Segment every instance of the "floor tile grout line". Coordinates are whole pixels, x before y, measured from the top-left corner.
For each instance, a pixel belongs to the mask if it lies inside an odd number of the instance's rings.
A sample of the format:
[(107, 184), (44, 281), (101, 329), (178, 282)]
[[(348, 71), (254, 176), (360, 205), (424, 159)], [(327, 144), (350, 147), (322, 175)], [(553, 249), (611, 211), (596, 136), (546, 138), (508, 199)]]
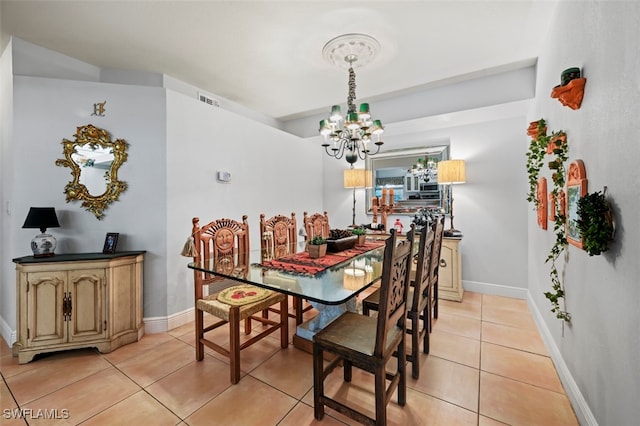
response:
[[(178, 418), (181, 422), (185, 422), (186, 418), (192, 415), (207, 404), (224, 392), (224, 391), (216, 395), (209, 399), (196, 409), (184, 418), (180, 416), (169, 407), (148, 391), (147, 388), (151, 386), (166, 377), (176, 372), (185, 366), (179, 366), (174, 370), (161, 378), (158, 379), (149, 384), (145, 387), (141, 385), (110, 361), (106, 360), (111, 363), (115, 369), (119, 371), (122, 375), (132, 381), (139, 389), (134, 394), (130, 395), (126, 398), (120, 400), (108, 408), (110, 408), (133, 396), (140, 391), (144, 392)], [(192, 346), (186, 342), (181, 341), (181, 343)], [(173, 338), (179, 340), (176, 336), (170, 336)], [(93, 417), (97, 416), (100, 413), (96, 413)], [(134, 356), (127, 359), (128, 360), (133, 358)], [(102, 412), (107, 409), (100, 411)]]
[[(21, 406), (25, 406), (33, 402), (48, 396), (65, 388), (72, 385), (101, 372), (109, 368), (110, 367), (106, 366), (89, 374), (88, 375), (68, 383), (63, 386), (53, 390), (45, 394), (28, 401), (22, 402)], [(34, 370), (28, 370), (10, 377), (17, 377), (21, 374), (27, 373)], [(101, 355), (96, 348), (90, 348), (94, 352)], [(53, 352), (46, 355), (52, 355), (60, 352)], [(44, 367), (36, 367), (36, 369), (47, 368), (46, 366)], [(29, 362), (39, 361), (35, 359)], [(14, 395), (14, 400), (18, 401), (17, 400)], [(89, 349), (89, 348), (84, 348), (84, 350)], [(83, 350), (82, 348), (79, 350)]]
[(7, 388), (8, 391), (17, 407), (20, 408), (20, 405), (17, 400), (12, 390), (6, 380), (6, 379), (2, 373), (0, 373), (0, 377), (1, 377), (4, 384)]
[(489, 374), (506, 379), (519, 383), (527, 385), (543, 390), (555, 393), (556, 394), (564, 396), (568, 396), (566, 394), (563, 387), (563, 392), (558, 392), (552, 389), (551, 389), (538, 385), (521, 380), (518, 379), (493, 372), (485, 370), (480, 370), (482, 374), (483, 373)]
[(482, 393), (481, 389), (482, 385), (482, 346), (483, 341), (482, 326), (482, 320), (484, 308), (484, 295), (481, 295), (480, 300), (481, 301), (480, 308), (480, 312), (481, 320), (480, 325), (479, 348), (478, 357), (479, 355), (478, 370), (478, 394), (477, 409), (478, 419), (477, 421), (479, 426), (480, 421), (481, 409)]

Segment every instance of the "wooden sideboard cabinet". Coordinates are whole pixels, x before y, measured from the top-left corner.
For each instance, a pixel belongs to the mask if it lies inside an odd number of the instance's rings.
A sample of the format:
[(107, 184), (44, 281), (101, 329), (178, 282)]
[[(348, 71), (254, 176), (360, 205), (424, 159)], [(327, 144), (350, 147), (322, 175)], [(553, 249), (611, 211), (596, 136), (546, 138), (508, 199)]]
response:
[(438, 283), (438, 298), (455, 301), (461, 301), (464, 293), (461, 280), (461, 265), (460, 244), (461, 238), (452, 238), (444, 237), (441, 250)]
[(144, 251), (129, 251), (111, 254), (95, 253), (57, 255), (44, 258), (29, 256), (13, 259), (17, 273), (17, 340), (12, 347), (13, 355), (18, 357), (19, 364), (30, 362), (36, 354), (87, 347), (96, 347), (101, 353), (107, 353), (123, 345), (137, 341), (143, 336), (142, 299)]

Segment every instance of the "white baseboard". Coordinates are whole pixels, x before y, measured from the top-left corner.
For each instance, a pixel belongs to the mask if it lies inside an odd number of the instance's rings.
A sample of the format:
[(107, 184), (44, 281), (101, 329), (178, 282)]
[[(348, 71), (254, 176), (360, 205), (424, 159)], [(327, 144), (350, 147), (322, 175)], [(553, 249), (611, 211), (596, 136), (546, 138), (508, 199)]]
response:
[(514, 298), (523, 299), (527, 299), (528, 289), (509, 286), (463, 280), (462, 284), (465, 291), (470, 291), (480, 293)]
[(527, 294), (528, 305), (536, 323), (539, 331), (557, 371), (566, 393), (573, 407), (580, 425), (587, 425), (598, 426), (598, 423), (593, 414), (563, 358), (561, 353), (552, 336), (549, 329), (536, 305), (533, 302), (531, 295)]
[(194, 308), (190, 308), (186, 310), (166, 317), (153, 317), (143, 318), (143, 321), (145, 329), (145, 334), (150, 334), (166, 332), (180, 326), (194, 321)]
[(7, 344), (10, 349), (15, 341), (16, 343), (17, 337), (17, 331), (12, 329), (4, 319), (4, 318), (0, 317), (0, 335)]

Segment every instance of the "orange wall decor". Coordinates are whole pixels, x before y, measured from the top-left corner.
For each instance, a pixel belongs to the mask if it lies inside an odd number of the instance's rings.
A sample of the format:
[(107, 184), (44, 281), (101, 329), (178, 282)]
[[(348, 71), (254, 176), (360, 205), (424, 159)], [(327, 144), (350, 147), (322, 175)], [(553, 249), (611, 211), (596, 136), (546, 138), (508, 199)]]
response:
[(547, 190), (547, 181), (545, 177), (541, 177), (538, 182), (537, 195), (538, 202), (537, 211), (537, 222), (540, 227), (545, 230), (547, 229), (547, 208), (548, 203)]
[(551, 96), (553, 98), (557, 98), (561, 104), (574, 110), (576, 110), (580, 108), (583, 99), (584, 89), (586, 82), (586, 78), (576, 78), (567, 83), (565, 86), (557, 86), (552, 89)]

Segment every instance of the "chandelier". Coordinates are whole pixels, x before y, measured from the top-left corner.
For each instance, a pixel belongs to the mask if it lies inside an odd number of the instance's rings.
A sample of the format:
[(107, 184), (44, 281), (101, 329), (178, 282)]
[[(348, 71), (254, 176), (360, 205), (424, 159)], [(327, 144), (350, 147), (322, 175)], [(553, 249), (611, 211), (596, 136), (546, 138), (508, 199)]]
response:
[[(364, 34), (345, 34), (328, 41), (323, 48), (324, 58), (329, 62), (342, 68), (347, 67), (349, 72), (347, 106), (347, 113), (343, 118), (340, 105), (333, 105), (328, 119), (321, 120), (319, 130), (324, 139), (323, 146), (328, 155), (340, 159), (344, 156), (347, 162), (351, 164), (355, 163), (359, 158), (365, 160), (368, 155), (374, 155), (378, 153), (383, 142), (381, 138), (384, 128), (381, 121), (372, 119), (368, 103), (362, 103), (356, 110), (355, 99), (356, 77), (354, 67), (363, 66), (370, 62), (380, 48), (378, 41), (372, 37)], [(375, 152), (372, 152), (372, 145), (376, 145)]]
[(419, 158), (416, 163), (408, 171), (419, 178), (424, 180), (426, 182), (431, 182), (437, 180), (438, 174), (437, 163), (431, 159), (427, 159)]

